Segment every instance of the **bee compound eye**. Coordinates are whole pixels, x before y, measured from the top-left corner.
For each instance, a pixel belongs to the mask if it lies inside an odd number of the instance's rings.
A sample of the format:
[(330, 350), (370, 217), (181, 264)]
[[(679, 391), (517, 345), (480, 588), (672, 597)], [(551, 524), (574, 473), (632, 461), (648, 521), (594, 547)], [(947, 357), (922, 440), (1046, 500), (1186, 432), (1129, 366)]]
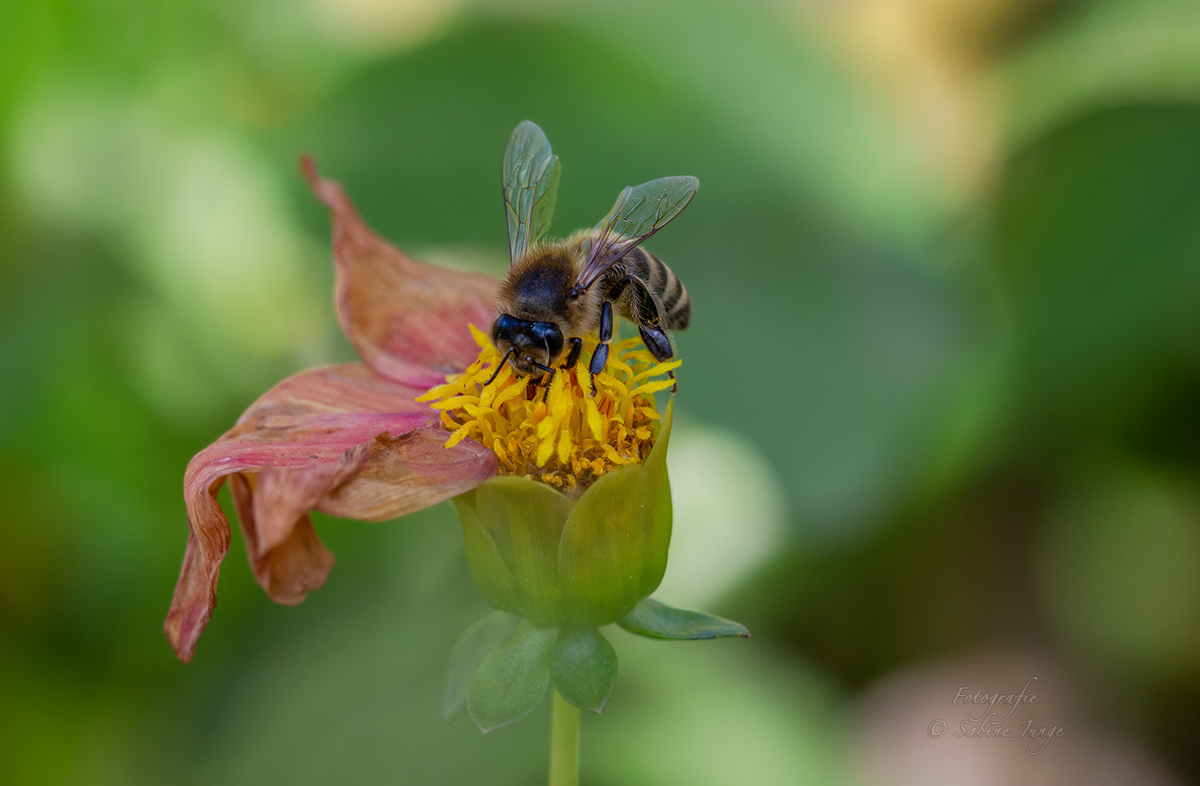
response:
[(512, 340), (512, 332), (517, 325), (523, 322), (507, 314), (501, 314), (495, 321), (492, 328), (492, 335), (493, 341), (497, 341), (501, 339)]
[(534, 325), (534, 334), (546, 347), (549, 353), (549, 360), (558, 356), (562, 350), (564, 341), (562, 332), (556, 324), (551, 322), (539, 322)]

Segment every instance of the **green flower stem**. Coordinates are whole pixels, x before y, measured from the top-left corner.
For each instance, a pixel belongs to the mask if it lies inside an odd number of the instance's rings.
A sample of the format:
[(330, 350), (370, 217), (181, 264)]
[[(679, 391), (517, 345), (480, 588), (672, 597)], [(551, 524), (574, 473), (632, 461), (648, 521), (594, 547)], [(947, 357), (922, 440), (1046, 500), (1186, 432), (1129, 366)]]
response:
[(554, 786), (578, 786), (579, 778), (580, 709), (566, 702), (555, 689), (553, 698), (549, 785)]

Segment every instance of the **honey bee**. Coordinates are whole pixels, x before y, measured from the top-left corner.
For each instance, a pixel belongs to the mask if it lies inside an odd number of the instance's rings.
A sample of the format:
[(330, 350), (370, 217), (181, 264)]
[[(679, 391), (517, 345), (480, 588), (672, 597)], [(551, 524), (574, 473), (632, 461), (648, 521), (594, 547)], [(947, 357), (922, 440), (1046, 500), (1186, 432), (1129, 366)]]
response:
[(623, 190), (609, 214), (593, 228), (560, 241), (543, 242), (553, 212), (561, 168), (543, 131), (535, 124), (526, 120), (515, 129), (506, 146), (503, 167), (503, 194), (507, 217), (511, 266), (498, 294), (500, 314), (492, 325), (491, 339), (503, 358), (489, 382), (493, 381), (506, 361), (520, 375), (531, 376), (554, 372), (553, 364), (566, 352), (564, 370), (578, 363), (585, 335), (596, 335), (599, 341), (588, 367), (593, 376), (601, 371), (607, 362), (616, 314), (635, 322), (646, 347), (660, 363), (674, 355), (670, 331), (686, 329), (690, 319), (690, 301), (682, 282), (663, 262), (637, 246), (676, 217), (686, 207), (698, 190), (698, 179), (688, 176), (663, 178)]

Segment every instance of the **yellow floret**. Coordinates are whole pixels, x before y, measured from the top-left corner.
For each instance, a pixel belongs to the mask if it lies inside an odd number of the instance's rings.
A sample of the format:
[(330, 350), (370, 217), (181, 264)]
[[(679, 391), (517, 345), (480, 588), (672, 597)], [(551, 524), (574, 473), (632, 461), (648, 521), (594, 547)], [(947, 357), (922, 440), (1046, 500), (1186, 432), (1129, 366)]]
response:
[(483, 332), (471, 326), (473, 337), (481, 349), (479, 356), (463, 373), (447, 376), (447, 381), (418, 398), (440, 412), (444, 425), (452, 432), (445, 446), (450, 447), (468, 437), (492, 448), (500, 461), (500, 474), (525, 476), (551, 485), (574, 496), (613, 467), (643, 461), (648, 457), (660, 417), (652, 394), (672, 386), (674, 380), (662, 377), (680, 365), (678, 359), (659, 364), (636, 338), (612, 343), (607, 367), (593, 377), (588, 371), (587, 359), (595, 348), (595, 339), (584, 340), (587, 351), (570, 371), (561, 369), (540, 379), (521, 378), (507, 366), (486, 386), (502, 357)]

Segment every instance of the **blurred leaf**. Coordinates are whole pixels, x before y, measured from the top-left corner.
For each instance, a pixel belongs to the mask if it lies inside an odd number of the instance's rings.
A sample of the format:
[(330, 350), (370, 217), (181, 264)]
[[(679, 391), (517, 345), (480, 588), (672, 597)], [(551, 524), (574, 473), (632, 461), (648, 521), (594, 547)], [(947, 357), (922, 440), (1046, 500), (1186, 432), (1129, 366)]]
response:
[(555, 688), (566, 701), (577, 707), (598, 713), (602, 711), (612, 692), (617, 677), (618, 665), (616, 654), (611, 645), (598, 630), (585, 628), (569, 628), (561, 631), (554, 645), (551, 664), (551, 670)]
[(1133, 467), (1109, 466), (1091, 470), (1071, 488), (1041, 538), (1037, 566), (1041, 600), (1057, 627), (1065, 633), (1079, 653), (1101, 667), (1113, 667), (1156, 680), (1193, 682), (1200, 671), (1200, 544), (1200, 511), (1192, 490)]
[(467, 710), (469, 690), (471, 680), (482, 661), (515, 631), (520, 619), (515, 615), (497, 611), (475, 623), (463, 633), (454, 646), (449, 660), (447, 684), (443, 707), (443, 716), (448, 721), (454, 720)]
[(916, 159), (903, 140), (898, 124), (830, 51), (798, 8), (771, 2), (728, 3), (721, 0), (613, 0), (602, 5), (583, 2), (569, 4), (577, 12), (565, 18), (612, 41), (627, 62), (635, 66), (645, 80), (656, 77), (670, 90), (694, 98), (704, 109), (702, 122), (718, 129), (751, 156), (779, 172), (798, 193), (817, 191), (819, 200), (856, 224), (902, 245), (923, 241), (923, 236), (943, 219), (949, 204), (930, 178), (920, 176)]
[(1200, 171), (1200, 106), (1127, 107), (1097, 113), (1046, 137), (1017, 156), (1009, 168), (996, 203), (993, 258), (1011, 305), (1017, 347), (1018, 381), (1022, 410), (1054, 433), (1112, 435), (1147, 414), (1173, 382), (1200, 369), (1200, 310), (1196, 307), (1200, 284)]
[(708, 639), (728, 637), (749, 637), (750, 633), (744, 626), (733, 621), (702, 613), (673, 608), (649, 598), (642, 601), (625, 617), (618, 622), (621, 627), (632, 633), (649, 638), (682, 640), (695, 639)]
[(1197, 99), (1200, 93), (1200, 8), (1194, 0), (1096, 0), (1077, 4), (1077, 9), (1016, 56), (1007, 70), (1007, 91), (1012, 109), (1009, 134), (1015, 143), (1022, 143), (1091, 111), (1129, 102)]
[(469, 710), (473, 719), (484, 733), (514, 722), (532, 711), (543, 698), (550, 683), (550, 656), (558, 629), (539, 628), (523, 620), (511, 636), (484, 659), (472, 679), (470, 685)]

